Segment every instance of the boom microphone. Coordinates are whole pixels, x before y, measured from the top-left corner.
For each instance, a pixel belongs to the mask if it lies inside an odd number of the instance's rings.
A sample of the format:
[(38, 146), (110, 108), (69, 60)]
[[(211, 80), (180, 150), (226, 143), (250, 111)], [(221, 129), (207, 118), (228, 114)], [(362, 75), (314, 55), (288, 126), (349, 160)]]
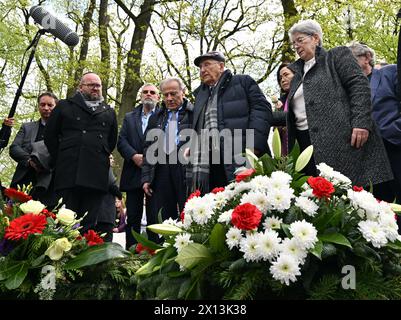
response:
[(78, 34), (74, 32), (58, 19), (52, 15), (42, 7), (38, 5), (30, 8), (30, 14), (36, 23), (40, 24), (44, 29), (62, 41), (69, 46), (76, 46), (79, 42), (79, 38)]

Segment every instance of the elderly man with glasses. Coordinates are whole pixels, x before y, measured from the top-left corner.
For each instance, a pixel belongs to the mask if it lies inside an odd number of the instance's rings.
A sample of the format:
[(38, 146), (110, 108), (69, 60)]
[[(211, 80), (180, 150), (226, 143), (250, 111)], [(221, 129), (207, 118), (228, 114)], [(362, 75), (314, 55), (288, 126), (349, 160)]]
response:
[[(141, 226), (141, 221), (143, 213), (144, 193), (141, 182), (141, 171), (143, 164), (143, 150), (145, 138), (145, 132), (147, 128), (150, 117), (158, 110), (158, 103), (160, 98), (159, 91), (155, 85), (148, 83), (142, 86), (140, 93), (141, 103), (130, 112), (125, 115), (122, 127), (119, 134), (117, 148), (124, 160), (124, 163), (120, 181), (120, 190), (126, 193), (127, 222), (126, 231), (126, 248), (128, 249), (137, 242), (133, 236), (131, 231), (133, 230), (140, 234)], [(150, 201), (146, 198), (146, 214), (148, 224), (152, 223), (149, 206)], [(150, 236), (154, 235), (153, 232)]]
[(44, 141), (52, 158), (55, 171), (54, 187), (59, 196), (63, 198), (63, 202), (67, 208), (76, 212), (80, 218), (87, 212), (87, 214), (81, 223), (83, 227), (80, 231), (84, 233), (89, 229), (93, 229), (97, 222), (99, 207), (102, 197), (108, 192), (109, 172), (110, 165), (109, 157), (116, 145), (118, 129), (115, 111), (105, 103), (102, 94), (102, 83), (100, 78), (97, 74), (90, 72), (83, 75), (76, 94), (70, 98), (59, 101), (47, 122), (44, 137)]

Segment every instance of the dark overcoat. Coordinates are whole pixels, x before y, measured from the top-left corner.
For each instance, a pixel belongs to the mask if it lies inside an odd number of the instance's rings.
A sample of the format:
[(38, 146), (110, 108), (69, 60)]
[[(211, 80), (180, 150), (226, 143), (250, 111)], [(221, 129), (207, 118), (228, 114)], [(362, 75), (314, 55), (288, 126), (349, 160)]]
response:
[[(303, 73), (304, 61), (300, 59), (290, 66), (295, 72), (289, 94), (290, 109), (288, 113), (289, 148), (293, 146), (295, 139), (295, 117), (292, 111), (292, 99), (297, 88), (303, 83), (303, 87), (307, 120), (311, 142), (314, 147), (314, 157), (316, 165), (323, 162), (350, 178), (355, 185), (367, 186), (371, 182), (375, 184), (393, 179), (392, 173), (383, 143), (372, 117), (371, 93), (367, 77), (363, 74), (361, 69), (349, 48), (342, 46), (326, 51), (322, 48), (318, 47), (316, 51), (316, 64), (308, 71), (303, 80)], [(358, 149), (351, 146), (351, 137), (353, 128), (363, 128), (369, 130), (369, 138), (362, 148)]]
[(46, 125), (44, 141), (53, 159), (55, 166), (55, 190), (67, 189), (77, 187), (84, 187), (99, 190), (104, 192), (108, 190), (109, 182), (109, 169), (110, 165), (109, 156), (115, 147), (117, 139), (117, 133), (118, 129), (115, 111), (109, 106), (104, 104), (95, 111), (90, 110), (86, 105), (81, 93), (77, 93), (71, 98), (60, 100), (51, 115)]

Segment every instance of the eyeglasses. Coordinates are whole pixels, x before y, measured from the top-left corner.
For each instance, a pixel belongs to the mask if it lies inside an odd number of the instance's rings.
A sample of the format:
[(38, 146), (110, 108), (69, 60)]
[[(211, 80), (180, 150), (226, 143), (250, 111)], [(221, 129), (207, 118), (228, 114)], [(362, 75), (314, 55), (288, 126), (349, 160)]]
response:
[(305, 35), (307, 36), (299, 37), (296, 39), (295, 38), (293, 42), (292, 40), (292, 44), (293, 46), (302, 44), (303, 42), (304, 44), (305, 39), (309, 37), (311, 37), (311, 35)]
[(157, 92), (153, 90), (144, 90), (143, 89), (142, 94), (146, 94), (150, 93), (151, 95), (155, 95)]
[(90, 83), (86, 84), (81, 84), (88, 87), (92, 89), (94, 88), (98, 88), (97, 89), (102, 87), (102, 85), (100, 84), (93, 83)]

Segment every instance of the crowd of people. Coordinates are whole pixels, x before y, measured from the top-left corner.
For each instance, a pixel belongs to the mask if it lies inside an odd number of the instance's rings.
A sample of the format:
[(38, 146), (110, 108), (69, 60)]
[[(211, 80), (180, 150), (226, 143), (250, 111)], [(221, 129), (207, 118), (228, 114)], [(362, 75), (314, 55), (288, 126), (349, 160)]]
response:
[[(374, 194), (378, 199), (390, 202), (401, 200), (401, 121), (396, 65), (388, 65), (374, 69), (374, 51), (366, 45), (357, 43), (324, 50), (322, 27), (314, 20), (305, 20), (294, 24), (288, 33), (299, 59), (293, 62), (286, 62), (278, 68), (277, 77), (282, 93), (274, 111), (255, 80), (251, 76), (234, 74), (226, 67), (226, 57), (219, 51), (208, 52), (196, 58), (193, 64), (199, 68), (201, 84), (194, 92), (194, 99), (189, 99), (183, 81), (176, 77), (164, 79), (159, 84), (145, 83), (140, 90), (140, 104), (126, 114), (119, 132), (115, 111), (103, 101), (101, 77), (91, 71), (83, 75), (74, 97), (60, 100), (52, 93), (46, 92), (38, 97), (40, 120), (23, 124), (10, 147), (10, 155), (18, 164), (10, 187), (33, 184), (32, 196), (52, 208), (61, 197), (65, 206), (83, 216), (81, 233), (93, 229), (105, 234), (105, 241), (111, 241), (113, 232), (126, 232), (126, 249), (137, 243), (132, 231), (140, 233), (144, 213), (148, 224), (158, 223), (160, 219), (177, 219), (189, 194), (197, 189), (203, 194), (224, 186), (234, 179), (234, 173), (239, 167), (246, 166), (246, 159), (241, 155), (248, 147), (258, 156), (269, 154), (268, 137), (271, 127), (279, 127), (283, 145), (282, 152), (285, 156), (297, 141), (302, 151), (312, 144), (315, 152), (303, 172), (308, 175), (317, 175), (316, 164), (324, 162), (349, 177), (355, 185), (367, 188), (372, 184)], [(119, 186), (113, 172), (111, 154), (116, 147), (124, 161)], [(0, 132), (2, 147), (7, 145), (14, 119), (6, 119)], [(157, 234), (147, 231), (148, 238), (155, 242), (163, 241)]]

